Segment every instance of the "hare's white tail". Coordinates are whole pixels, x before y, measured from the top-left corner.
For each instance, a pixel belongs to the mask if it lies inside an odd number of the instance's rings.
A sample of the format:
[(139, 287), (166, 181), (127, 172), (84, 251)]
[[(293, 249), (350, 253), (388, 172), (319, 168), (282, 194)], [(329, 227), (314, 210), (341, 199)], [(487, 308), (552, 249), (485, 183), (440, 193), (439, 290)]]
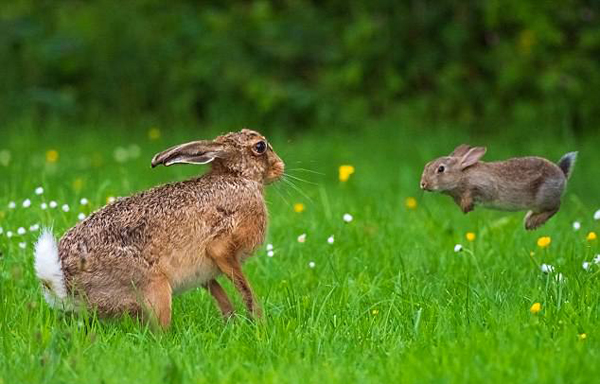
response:
[(50, 229), (44, 229), (35, 246), (35, 258), (34, 265), (36, 274), (41, 283), (43, 292), (45, 299), (50, 306), (63, 309), (68, 309), (67, 291), (58, 251), (58, 245)]

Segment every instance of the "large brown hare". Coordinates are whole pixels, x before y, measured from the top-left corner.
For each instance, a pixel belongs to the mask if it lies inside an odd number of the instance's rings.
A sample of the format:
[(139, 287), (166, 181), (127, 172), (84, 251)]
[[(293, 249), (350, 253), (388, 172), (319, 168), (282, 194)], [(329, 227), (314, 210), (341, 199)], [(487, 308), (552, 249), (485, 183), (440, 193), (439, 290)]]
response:
[(449, 156), (441, 157), (430, 162), (425, 166), (420, 185), (423, 190), (443, 193), (451, 196), (464, 213), (471, 212), (477, 203), (488, 208), (511, 211), (529, 210), (525, 218), (525, 229), (530, 230), (538, 228), (549, 220), (559, 209), (563, 193), (577, 157), (577, 152), (571, 152), (562, 157), (557, 164), (540, 157), (523, 157), (494, 162), (484, 162), (480, 161), (486, 151), (486, 147), (472, 147), (463, 144), (457, 147)]
[(35, 247), (35, 269), (48, 303), (66, 310), (83, 306), (94, 308), (101, 316), (113, 316), (128, 313), (135, 316), (150, 315), (149, 319), (166, 329), (171, 322), (171, 295), (193, 287), (204, 286), (212, 294), (224, 316), (229, 317), (233, 312), (233, 306), (215, 277), (223, 274), (232, 281), (252, 315), (260, 316), (260, 311), (248, 282), (241, 269), (241, 264), (264, 240), (267, 227), (267, 210), (264, 198), (264, 186), (281, 178), (284, 171), (284, 164), (264, 137), (255, 131), (245, 129), (239, 132), (226, 134), (211, 141), (196, 141), (176, 146), (158, 154), (152, 160), (152, 166), (180, 164), (211, 164), (211, 170), (201, 177), (157, 187), (117, 201), (94, 213), (66, 233), (57, 244), (51, 232), (46, 230), (40, 237)]

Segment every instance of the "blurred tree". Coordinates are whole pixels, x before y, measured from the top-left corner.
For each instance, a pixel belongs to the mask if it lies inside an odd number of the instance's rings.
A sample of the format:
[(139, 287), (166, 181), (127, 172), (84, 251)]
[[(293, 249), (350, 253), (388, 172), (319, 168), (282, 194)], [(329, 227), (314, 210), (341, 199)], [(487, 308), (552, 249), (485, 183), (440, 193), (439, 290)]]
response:
[(397, 108), (409, 108), (430, 117), (470, 124), (483, 120), (506, 122), (545, 120), (577, 130), (594, 129), (600, 122), (600, 105), (595, 101), (600, 91), (600, 4), (592, 0), (573, 0), (541, 2), (532, 0), (440, 1), (351, 0), (191, 1), (178, 0), (94, 1), (13, 0), (0, 3), (0, 113), (5, 119), (27, 115), (82, 119), (134, 119), (144, 114), (162, 119), (193, 119), (215, 123), (305, 127), (317, 124), (355, 124)]

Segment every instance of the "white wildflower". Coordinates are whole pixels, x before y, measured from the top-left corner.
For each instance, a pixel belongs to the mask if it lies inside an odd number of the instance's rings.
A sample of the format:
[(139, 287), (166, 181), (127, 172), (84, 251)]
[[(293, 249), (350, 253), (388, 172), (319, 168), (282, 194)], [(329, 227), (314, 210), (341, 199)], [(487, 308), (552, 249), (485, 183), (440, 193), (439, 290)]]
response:
[(29, 230), (32, 232), (38, 231), (40, 227), (40, 225), (38, 224), (34, 224), (29, 227)]
[(41, 203), (40, 207), (42, 210), (46, 210), (48, 207), (47, 203), (43, 202), (45, 203)]
[(454, 248), (454, 252), (456, 252), (457, 253), (462, 251), (463, 247), (461, 244), (456, 244)]
[(300, 243), (304, 243), (306, 240), (307, 235), (305, 234), (301, 234), (303, 235), (298, 236), (297, 241)]
[(51, 201), (50, 200), (49, 207), (53, 209), (57, 207), (58, 205), (56, 201)]
[(26, 208), (30, 207), (31, 205), (31, 200), (29, 199), (25, 199), (22, 204), (23, 207)]
[(114, 151), (113, 155), (115, 160), (120, 163), (124, 163), (128, 161), (129, 159), (129, 153), (127, 149), (128, 148), (121, 147), (117, 147)]
[(38, 195), (42, 195), (44, 192), (44, 188), (40, 186), (35, 189), (35, 194)]
[(542, 264), (540, 267), (541, 271), (544, 273), (550, 273), (554, 272), (554, 267), (552, 265), (546, 264)]
[(15, 209), (16, 207), (16, 203), (14, 201), (10, 201), (12, 202), (9, 202), (8, 207), (10, 209)]
[(78, 219), (79, 221), (83, 221), (86, 217), (87, 216), (83, 213), (79, 213), (78, 215)]
[(22, 249), (25, 249), (26, 248), (26, 244), (25, 242), (21, 242), (17, 245)]
[(343, 215), (343, 220), (347, 223), (349, 223), (353, 221), (353, 216), (351, 214), (347, 213)]
[(127, 161), (129, 157), (129, 153), (128, 153), (127, 149), (126, 149), (122, 147), (117, 147), (114, 151), (113, 155), (114, 155), (115, 160), (120, 163), (123, 163)]
[(582, 263), (582, 268), (587, 271), (588, 270), (590, 269), (591, 265), (591, 263), (586, 261)]
[(314, 269), (316, 265), (314, 261), (310, 261), (308, 264), (309, 268), (313, 269), (313, 267)]
[(273, 253), (275, 252), (271, 250), (267, 252), (267, 256), (269, 257), (273, 257), (275, 253)]
[(19, 227), (17, 230), (17, 234), (20, 235), (24, 235), (26, 233), (26, 229), (22, 227)]
[(62, 207), (62, 210), (65, 212), (69, 212), (70, 210), (70, 208), (68, 204), (64, 204)]
[(12, 231), (8, 231), (7, 230), (6, 235), (8, 238), (12, 238), (13, 237), (13, 233)]
[(268, 251), (272, 251), (274, 248), (272, 244), (267, 244), (266, 246), (266, 250)]
[(4, 231), (2, 227), (0, 227), (0, 235), (3, 234)]
[(83, 198), (80, 200), (80, 204), (85, 206), (86, 205), (90, 204), (89, 203), (89, 200), (87, 198)]
[(9, 164), (11, 159), (11, 153), (7, 150), (0, 150), (0, 165), (7, 167), (8, 167)]
[(594, 216), (594, 220), (600, 220), (600, 209), (595, 212), (593, 218)]
[(581, 223), (577, 221), (574, 221), (572, 225), (574, 230), (576, 231), (580, 230), (581, 226)]
[(141, 154), (141, 150), (139, 146), (135, 144), (131, 144), (128, 149), (129, 155), (130, 158), (134, 159), (138, 158)]
[(335, 240), (334, 237), (334, 235), (332, 235), (327, 239), (327, 243), (329, 244), (333, 244)]
[(593, 260), (594, 264), (600, 264), (600, 254), (599, 254), (595, 256)]

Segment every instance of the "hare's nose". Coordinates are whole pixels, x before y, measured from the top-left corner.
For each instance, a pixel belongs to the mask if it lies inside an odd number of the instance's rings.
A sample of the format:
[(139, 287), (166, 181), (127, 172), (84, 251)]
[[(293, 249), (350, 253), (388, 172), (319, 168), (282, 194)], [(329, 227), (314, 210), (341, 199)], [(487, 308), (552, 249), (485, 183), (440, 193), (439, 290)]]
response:
[(421, 181), (420, 185), (421, 187), (421, 189), (426, 189), (427, 185), (428, 184), (424, 181)]

